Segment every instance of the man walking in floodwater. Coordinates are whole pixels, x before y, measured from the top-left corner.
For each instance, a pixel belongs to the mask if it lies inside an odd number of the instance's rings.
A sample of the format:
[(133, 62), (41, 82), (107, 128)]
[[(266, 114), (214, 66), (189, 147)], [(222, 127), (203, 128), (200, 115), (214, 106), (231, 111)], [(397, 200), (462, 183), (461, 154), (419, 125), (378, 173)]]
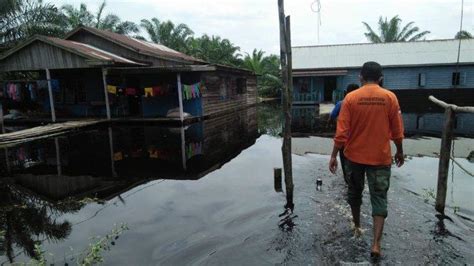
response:
[(362, 194), (364, 187), (365, 175), (367, 175), (372, 208), (373, 224), (373, 240), (371, 251), (371, 257), (381, 257), (381, 239), (384, 225), (384, 221), (387, 216), (387, 192), (389, 188), (392, 159), (391, 155), (390, 140), (393, 140), (396, 146), (395, 162), (398, 167), (402, 166), (404, 162), (402, 143), (404, 137), (403, 123), (397, 97), (391, 92), (379, 86), (383, 79), (382, 68), (377, 62), (366, 62), (363, 66), (360, 74), (361, 88), (348, 94), (344, 100), (338, 121), (333, 150), (329, 165), (330, 171), (335, 175), (337, 168), (337, 155), (344, 146), (346, 178), (349, 182), (348, 187), (348, 202), (351, 208), (356, 235), (360, 235), (360, 208), (362, 201)]

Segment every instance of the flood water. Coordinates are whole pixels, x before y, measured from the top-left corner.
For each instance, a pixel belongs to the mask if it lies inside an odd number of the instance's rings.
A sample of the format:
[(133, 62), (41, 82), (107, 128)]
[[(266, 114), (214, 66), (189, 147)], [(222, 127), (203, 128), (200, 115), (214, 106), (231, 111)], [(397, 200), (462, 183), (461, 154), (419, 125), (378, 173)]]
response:
[[(111, 265), (239, 265), (363, 263), (369, 261), (367, 252), (371, 234), (369, 230), (358, 240), (351, 237), (347, 205), (344, 201), (344, 184), (341, 176), (331, 176), (327, 170), (328, 155), (324, 147), (332, 142), (326, 137), (296, 137), (293, 149), (295, 210), (292, 216), (282, 216), (286, 202), (284, 192), (276, 188), (272, 169), (282, 166), (280, 133), (282, 121), (276, 105), (262, 105), (235, 114), (194, 124), (184, 128), (159, 127), (150, 125), (95, 128), (50, 138), (0, 148), (0, 263), (28, 262), (37, 255), (34, 245), (39, 243), (49, 263), (70, 265), (83, 258), (89, 244), (97, 242), (93, 237), (106, 235), (122, 224), (128, 227), (119, 237), (106, 240), (110, 249), (102, 252), (104, 264)], [(474, 244), (473, 201), (474, 179), (457, 168), (449, 189), (448, 209), (453, 221), (444, 221), (443, 226), (448, 234), (439, 234), (437, 230), (441, 225), (435, 214), (431, 199), (424, 193), (435, 186), (436, 158), (421, 155), (408, 160), (406, 167), (394, 171), (389, 197), (392, 201), (385, 236), (385, 262), (390, 263), (474, 263)], [(308, 118), (308, 112), (295, 117), (294, 131), (308, 133), (302, 121), (313, 124), (314, 118)], [(370, 229), (368, 200), (364, 201), (363, 227)], [(473, 150), (472, 139), (464, 138), (459, 152)], [(323, 178), (323, 191), (316, 191), (315, 178)], [(474, 173), (474, 164), (460, 158), (462, 165)], [(321, 131), (314, 125), (312, 131), (330, 135), (330, 130)], [(413, 139), (421, 147), (428, 145), (421, 139)]]

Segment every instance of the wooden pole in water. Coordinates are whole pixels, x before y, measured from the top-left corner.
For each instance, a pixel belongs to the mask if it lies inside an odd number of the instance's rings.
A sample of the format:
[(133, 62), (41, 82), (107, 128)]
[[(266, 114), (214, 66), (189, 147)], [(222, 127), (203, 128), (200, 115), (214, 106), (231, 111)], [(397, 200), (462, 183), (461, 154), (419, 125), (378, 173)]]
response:
[(282, 192), (282, 169), (280, 168), (274, 168), (274, 188), (276, 192)]
[(56, 122), (56, 117), (54, 103), (54, 99), (52, 91), (51, 77), (49, 69), (45, 69), (46, 71), (46, 75), (48, 87), (48, 91), (50, 104), (50, 108), (51, 112), (52, 122)]
[(111, 120), (111, 115), (109, 99), (108, 95), (107, 84), (106, 76), (107, 74), (107, 70), (104, 68), (102, 68), (102, 75), (104, 91), (105, 99), (106, 111), (107, 119), (110, 120)]
[(282, 87), (283, 95), (282, 105), (285, 122), (283, 128), (283, 141), (282, 150), (283, 164), (285, 176), (286, 195), (287, 201), (286, 207), (292, 209), (294, 208), (293, 199), (293, 182), (292, 169), (291, 146), (291, 94), (292, 85), (291, 40), (290, 17), (285, 17), (284, 8), (284, 0), (278, 0), (279, 19), (280, 29), (280, 58), (282, 71), (283, 89)]
[(454, 110), (450, 107), (445, 108), (445, 122), (442, 134), (440, 153), (439, 167), (438, 172), (438, 179), (436, 201), (435, 209), (442, 214), (444, 214), (445, 204), (446, 200), (447, 186), (448, 174), (450, 157), (453, 134), (455, 115)]

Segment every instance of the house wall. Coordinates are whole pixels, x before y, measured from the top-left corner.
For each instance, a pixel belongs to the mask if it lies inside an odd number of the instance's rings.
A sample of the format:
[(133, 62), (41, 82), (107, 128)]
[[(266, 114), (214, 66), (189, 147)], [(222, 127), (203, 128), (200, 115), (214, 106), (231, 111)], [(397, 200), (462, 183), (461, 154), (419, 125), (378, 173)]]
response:
[(134, 61), (141, 62), (149, 63), (154, 66), (165, 66), (178, 65), (183, 64), (183, 62), (167, 60), (145, 55), (108, 40), (85, 31), (80, 31), (73, 35), (67, 39), (70, 40), (85, 43), (96, 47), (114, 54), (116, 54)]
[[(456, 71), (456, 66), (434, 66), (432, 67), (422, 67), (388, 68), (384, 69), (384, 87), (392, 90), (415, 89), (419, 88), (422, 89), (444, 89), (453, 88), (452, 81), (452, 73)], [(460, 66), (459, 71), (465, 78), (464, 83), (456, 87), (459, 88), (474, 88), (474, 65), (468, 65), (466, 66)], [(347, 75), (341, 77), (342, 81), (341, 85), (344, 89), (348, 84), (353, 83), (359, 84), (359, 77), (360, 69), (353, 69), (348, 71)], [(424, 73), (426, 77), (426, 86), (422, 87), (418, 86), (418, 76), (420, 73)], [(460, 81), (464, 81), (462, 77)]]
[[(241, 75), (223, 72), (210, 72), (206, 73), (203, 73), (201, 78), (206, 87), (201, 90), (202, 98), (203, 114), (204, 116), (217, 114), (217, 113), (233, 111), (252, 105), (256, 104), (257, 100), (256, 77), (252, 75)], [(241, 93), (238, 92), (237, 81), (240, 78), (246, 79), (245, 83), (246, 87)]]

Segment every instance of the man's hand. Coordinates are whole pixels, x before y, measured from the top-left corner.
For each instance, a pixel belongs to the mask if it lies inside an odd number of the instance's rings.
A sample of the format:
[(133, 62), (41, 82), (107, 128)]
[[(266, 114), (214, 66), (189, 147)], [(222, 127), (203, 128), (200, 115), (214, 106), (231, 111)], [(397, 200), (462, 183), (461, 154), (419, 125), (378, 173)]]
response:
[(397, 166), (397, 167), (401, 167), (404, 163), (404, 156), (403, 152), (397, 151), (394, 157), (395, 158), (395, 162)]
[(329, 164), (329, 169), (331, 173), (336, 174), (337, 167), (338, 165), (336, 157), (331, 157)]

